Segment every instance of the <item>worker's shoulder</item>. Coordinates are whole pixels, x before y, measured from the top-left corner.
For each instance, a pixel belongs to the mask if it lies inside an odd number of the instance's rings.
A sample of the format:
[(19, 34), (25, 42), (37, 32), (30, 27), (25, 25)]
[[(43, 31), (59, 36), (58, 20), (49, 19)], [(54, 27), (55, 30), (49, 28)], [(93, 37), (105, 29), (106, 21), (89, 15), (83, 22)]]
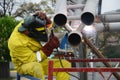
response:
[(8, 42), (10, 44), (17, 47), (18, 46), (23, 46), (28, 44), (29, 40), (27, 37), (26, 35), (25, 37), (25, 35), (18, 32), (19, 33), (13, 33), (9, 39)]

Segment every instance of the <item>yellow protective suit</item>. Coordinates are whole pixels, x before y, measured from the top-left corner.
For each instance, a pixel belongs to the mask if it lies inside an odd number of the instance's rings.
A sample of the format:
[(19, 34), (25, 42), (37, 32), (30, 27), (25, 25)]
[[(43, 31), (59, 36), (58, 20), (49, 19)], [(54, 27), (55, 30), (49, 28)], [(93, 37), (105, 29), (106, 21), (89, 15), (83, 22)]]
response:
[[(39, 78), (43, 80), (45, 80), (44, 76), (48, 74), (48, 59), (46, 55), (45, 55), (41, 49), (42, 45), (38, 42), (22, 33), (18, 32), (18, 27), (22, 25), (20, 24), (24, 22), (23, 21), (17, 25), (11, 35), (8, 42), (8, 46), (10, 50), (10, 54), (13, 64), (14, 62), (15, 68), (16, 68), (18, 73), (22, 74), (26, 74)], [(65, 72), (54, 72), (55, 77), (56, 75), (56, 80), (69, 80), (70, 76)], [(41, 54), (42, 61), (40, 62), (37, 61), (36, 53), (38, 50)], [(68, 61), (64, 60), (62, 60), (63, 66), (66, 67), (71, 67), (71, 65)], [(59, 60), (55, 59), (54, 60), (54, 67), (59, 67), (57, 68), (61, 67)]]

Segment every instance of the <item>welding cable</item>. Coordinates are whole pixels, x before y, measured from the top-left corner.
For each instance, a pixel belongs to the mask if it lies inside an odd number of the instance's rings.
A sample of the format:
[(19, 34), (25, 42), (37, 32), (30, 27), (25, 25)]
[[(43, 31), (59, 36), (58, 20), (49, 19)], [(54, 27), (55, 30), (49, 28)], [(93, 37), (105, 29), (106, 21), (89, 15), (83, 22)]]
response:
[[(80, 80), (80, 78), (68, 72), (66, 72), (67, 74), (74, 77), (79, 80)], [(58, 56), (60, 63), (61, 67), (64, 68), (64, 67), (61, 60), (60, 56)], [(54, 36), (54, 32), (53, 29), (51, 30), (52, 38)], [(59, 51), (57, 47), (56, 49), (58, 54), (59, 54)]]
[[(68, 72), (65, 72), (69, 75), (72, 76), (77, 79), (80, 80), (80, 78)], [(61, 67), (64, 68), (64, 67), (61, 60), (60, 56), (58, 56), (60, 63)], [(59, 54), (58, 48), (56, 49), (58, 54)]]

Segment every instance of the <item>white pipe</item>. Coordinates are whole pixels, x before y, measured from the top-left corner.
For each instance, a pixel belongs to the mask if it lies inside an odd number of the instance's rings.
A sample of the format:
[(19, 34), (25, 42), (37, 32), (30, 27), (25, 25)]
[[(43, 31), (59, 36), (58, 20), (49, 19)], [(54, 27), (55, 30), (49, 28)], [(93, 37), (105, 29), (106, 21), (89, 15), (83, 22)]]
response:
[(58, 26), (64, 26), (65, 25), (67, 21), (67, 16), (66, 18), (67, 14), (67, 5), (66, 0), (62, 0), (61, 2), (61, 0), (57, 0), (56, 2), (55, 15), (53, 19), (54, 23)]
[(85, 25), (83, 24), (81, 24), (78, 28), (74, 30), (74, 29), (71, 30), (68, 36), (68, 41), (71, 46), (76, 47), (82, 42), (82, 36), (81, 32)]
[(84, 4), (77, 4), (73, 5), (69, 5), (68, 4), (67, 9), (71, 9), (82, 8), (84, 7)]
[(120, 22), (116, 22), (112, 23), (107, 23), (106, 22), (105, 27), (109, 27), (108, 30), (108, 31), (115, 32), (120, 32)]
[(67, 19), (70, 20), (80, 20), (81, 15), (80, 17), (80, 15), (75, 15), (77, 16), (67, 16)]
[(100, 17), (103, 22), (120, 22), (120, 14), (104, 14), (100, 15)]
[(96, 23), (94, 24), (96, 28), (97, 31), (100, 32), (106, 32), (104, 31), (108, 32), (106, 31), (115, 32), (120, 32), (120, 22), (115, 22), (111, 23), (105, 23), (103, 26), (103, 23)]
[[(82, 16), (80, 16), (82, 12), (82, 10), (80, 9), (75, 9), (74, 11), (71, 11), (72, 16), (73, 15), (78, 15), (76, 18), (73, 16), (74, 20), (70, 20), (71, 22), (72, 31), (69, 33), (68, 37), (68, 41), (70, 45), (74, 46), (78, 46), (80, 43), (82, 39), (81, 31), (81, 27), (78, 27), (82, 25), (81, 24), (80, 17)], [(79, 3), (80, 3), (84, 2), (82, 1), (84, 0), (76, 0), (77, 5)], [(74, 12), (74, 14), (72, 14), (72, 12)], [(75, 19), (78, 18), (78, 20)], [(75, 5), (74, 7), (76, 7)], [(80, 5), (81, 4), (79, 4), (79, 5)], [(71, 16), (71, 15), (70, 14), (70, 16)], [(67, 16), (67, 18), (68, 18), (68, 17)]]
[(84, 8), (83, 13), (88, 12), (90, 12), (94, 15), (96, 15), (97, 11), (96, 13), (96, 7), (97, 9), (99, 0), (87, 0)]
[(79, 46), (80, 42), (81, 44), (82, 38), (82, 34), (78, 31), (74, 30), (76, 31), (71, 31), (68, 35), (68, 41), (71, 46), (75, 47)]
[(94, 21), (94, 16), (96, 15), (98, 11), (97, 11), (99, 0), (87, 0), (82, 14), (81, 15), (81, 20), (84, 24), (89, 25), (91, 25)]
[(72, 27), (67, 23), (65, 25), (65, 29), (69, 32), (73, 31)]
[(66, 0), (61, 0), (63, 1), (59, 0), (56, 0), (56, 1), (55, 14), (59, 14), (59, 13), (63, 14), (67, 16), (67, 4)]

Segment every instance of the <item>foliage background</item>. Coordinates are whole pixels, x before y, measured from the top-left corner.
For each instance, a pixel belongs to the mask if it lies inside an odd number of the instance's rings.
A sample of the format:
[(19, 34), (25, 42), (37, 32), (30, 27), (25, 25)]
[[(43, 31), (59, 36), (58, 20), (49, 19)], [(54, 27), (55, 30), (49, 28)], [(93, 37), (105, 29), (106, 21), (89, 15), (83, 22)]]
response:
[(9, 55), (9, 51), (7, 43), (9, 36), (10, 38), (11, 33), (13, 30), (15, 26), (16, 24), (17, 26), (18, 21), (16, 21), (13, 17), (9, 16), (4, 16), (6, 17), (1, 17), (0, 20), (0, 61), (10, 61), (11, 60)]

